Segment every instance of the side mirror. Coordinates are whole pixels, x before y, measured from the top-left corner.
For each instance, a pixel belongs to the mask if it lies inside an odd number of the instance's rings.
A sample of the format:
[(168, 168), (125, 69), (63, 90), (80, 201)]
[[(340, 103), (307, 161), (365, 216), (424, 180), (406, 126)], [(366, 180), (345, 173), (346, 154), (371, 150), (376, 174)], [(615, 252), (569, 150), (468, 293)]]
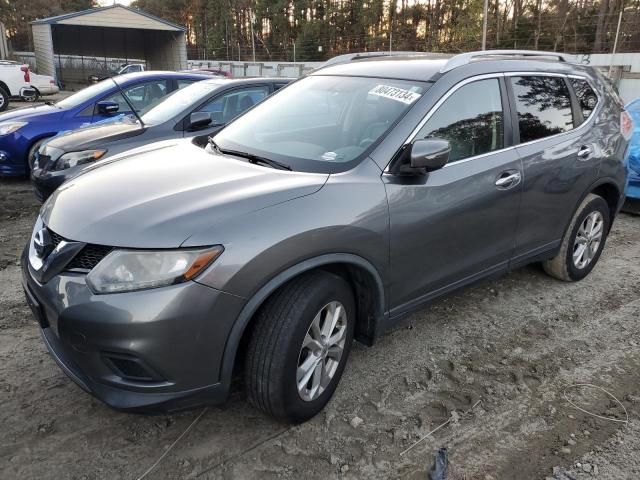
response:
[(412, 144), (410, 154), (410, 168), (420, 168), (424, 169), (428, 172), (440, 169), (446, 165), (449, 159), (451, 148), (449, 141), (438, 138), (429, 138), (416, 141)]
[(212, 123), (212, 116), (210, 112), (204, 112), (194, 112), (190, 114), (188, 122), (188, 129), (192, 130), (204, 127)]
[(119, 104), (115, 102), (107, 101), (101, 101), (97, 103), (98, 113), (102, 115), (110, 115), (118, 112), (119, 108)]

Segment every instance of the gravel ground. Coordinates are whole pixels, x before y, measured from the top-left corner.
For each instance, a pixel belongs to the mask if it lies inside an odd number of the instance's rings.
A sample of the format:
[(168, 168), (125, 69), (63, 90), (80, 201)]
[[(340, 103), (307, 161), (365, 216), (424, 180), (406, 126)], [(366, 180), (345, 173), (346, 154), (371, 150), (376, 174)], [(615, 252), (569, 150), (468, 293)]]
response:
[[(448, 447), (451, 479), (640, 479), (640, 217), (619, 215), (599, 264), (586, 280), (571, 285), (547, 277), (538, 266), (531, 266), (439, 300), (381, 338), (372, 349), (356, 344), (338, 391), (324, 412), (308, 423), (293, 427), (275, 422), (250, 408), (240, 385), (226, 405), (172, 415), (146, 416), (114, 412), (82, 391), (63, 374), (48, 355), (22, 296), (18, 255), (29, 236), (38, 207), (26, 180), (0, 181), (0, 479), (136, 479), (164, 453), (170, 451), (146, 479), (310, 478), (425, 479), (439, 447)], [(604, 417), (629, 420), (629, 424), (598, 419), (573, 408), (568, 401)], [(446, 420), (452, 421), (406, 453), (401, 453)], [(594, 387), (567, 387), (586, 383), (602, 387), (622, 402), (623, 407)], [(199, 422), (170, 450), (170, 446), (199, 415)]]

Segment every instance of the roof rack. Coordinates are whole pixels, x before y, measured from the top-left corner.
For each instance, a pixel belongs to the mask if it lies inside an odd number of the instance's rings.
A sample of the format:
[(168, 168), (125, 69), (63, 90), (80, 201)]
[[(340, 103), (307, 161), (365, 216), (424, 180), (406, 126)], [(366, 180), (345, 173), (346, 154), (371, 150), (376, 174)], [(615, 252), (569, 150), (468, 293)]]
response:
[(468, 64), (474, 59), (478, 58), (495, 56), (510, 57), (530, 57), (551, 58), (555, 58), (559, 61), (569, 63), (574, 62), (571, 55), (555, 52), (551, 52), (527, 50), (486, 50), (484, 51), (477, 51), (460, 54), (453, 57), (444, 65), (440, 71), (440, 73), (445, 73), (458, 67)]
[(334, 57), (322, 64), (321, 68), (341, 63), (346, 63), (363, 59), (369, 58), (393, 56), (408, 56), (412, 55), (419, 56), (445, 58), (450, 58), (451, 56), (446, 54), (442, 54), (416, 51), (377, 51), (373, 52), (362, 52), (345, 54)]

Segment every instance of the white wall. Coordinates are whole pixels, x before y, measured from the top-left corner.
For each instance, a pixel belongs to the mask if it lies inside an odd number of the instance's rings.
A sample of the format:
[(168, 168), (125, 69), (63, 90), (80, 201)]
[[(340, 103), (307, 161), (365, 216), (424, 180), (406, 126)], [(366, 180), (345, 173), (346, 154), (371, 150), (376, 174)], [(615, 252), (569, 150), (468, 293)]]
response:
[(32, 68), (36, 69), (37, 73), (45, 75), (49, 75), (55, 78), (56, 74), (55, 67), (53, 61), (53, 45), (51, 31), (51, 26), (47, 24), (32, 24), (32, 28), (36, 65), (32, 65)]

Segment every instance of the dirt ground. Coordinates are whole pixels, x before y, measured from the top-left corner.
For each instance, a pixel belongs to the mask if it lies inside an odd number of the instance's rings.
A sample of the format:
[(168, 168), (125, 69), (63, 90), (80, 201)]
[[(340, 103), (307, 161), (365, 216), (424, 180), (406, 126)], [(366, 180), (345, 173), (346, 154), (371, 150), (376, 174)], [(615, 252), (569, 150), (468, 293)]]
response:
[[(447, 446), (450, 460), (449, 479), (640, 479), (640, 217), (619, 215), (599, 264), (586, 280), (570, 285), (549, 278), (535, 265), (444, 298), (413, 316), (370, 348), (356, 344), (338, 391), (324, 412), (308, 423), (292, 427), (275, 422), (250, 408), (239, 386), (226, 405), (165, 416), (147, 416), (114, 412), (82, 391), (63, 374), (46, 351), (21, 292), (18, 256), (30, 233), (38, 207), (26, 180), (0, 180), (0, 479), (137, 479), (164, 454), (168, 453), (146, 479), (308, 478), (426, 479), (437, 449)], [(630, 420), (628, 424), (595, 418), (573, 407), (566, 401), (605, 417)], [(452, 421), (403, 455), (407, 448), (447, 420)], [(595, 387), (570, 387), (587, 383), (602, 387), (622, 402), (623, 407)], [(199, 415), (199, 421), (173, 448), (169, 448)]]

